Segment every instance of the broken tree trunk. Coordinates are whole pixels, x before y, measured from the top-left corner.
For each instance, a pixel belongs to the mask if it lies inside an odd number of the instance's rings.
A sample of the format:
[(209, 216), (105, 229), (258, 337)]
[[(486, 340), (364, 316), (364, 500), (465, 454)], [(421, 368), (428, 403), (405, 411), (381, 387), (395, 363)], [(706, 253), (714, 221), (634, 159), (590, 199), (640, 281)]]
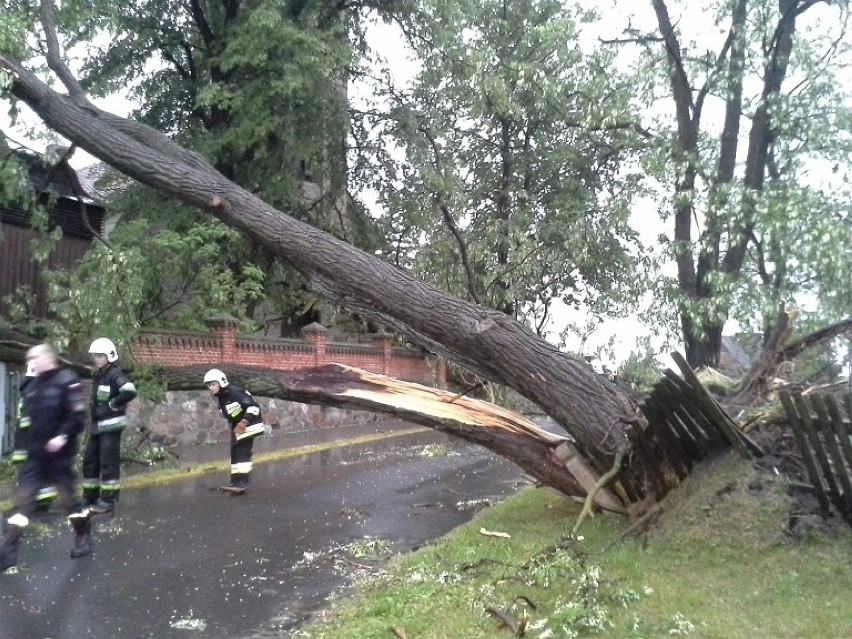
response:
[[(484, 401), (339, 364), (331, 364), (320, 367), (286, 372), (259, 371), (251, 368), (227, 366), (223, 367), (229, 379), (250, 389), (255, 395), (305, 403), (328, 405), (387, 414), (410, 422), (417, 423), (482, 446), (515, 463), (536, 480), (569, 496), (585, 496), (592, 490), (598, 478), (596, 473), (575, 453), (568, 438), (548, 432), (518, 413)], [(170, 390), (198, 390), (207, 368), (202, 366), (164, 369), (161, 376)], [(602, 489), (596, 494), (595, 503), (603, 509), (624, 513), (627, 509), (608, 489)]]

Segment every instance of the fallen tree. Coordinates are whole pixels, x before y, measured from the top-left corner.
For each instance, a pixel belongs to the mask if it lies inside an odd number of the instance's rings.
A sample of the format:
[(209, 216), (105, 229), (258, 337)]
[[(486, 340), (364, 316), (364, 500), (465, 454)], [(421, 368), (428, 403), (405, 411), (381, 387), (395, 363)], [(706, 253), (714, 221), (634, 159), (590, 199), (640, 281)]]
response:
[(594, 372), (587, 364), (561, 351), (502, 313), (462, 301), (428, 286), (394, 267), (280, 211), (223, 177), (198, 155), (178, 145), (164, 135), (148, 127), (101, 110), (92, 104), (62, 59), (52, 22), (52, 2), (42, 2), (42, 22), (47, 45), (46, 62), (68, 93), (58, 93), (17, 58), (0, 54), (0, 69), (8, 76), (11, 95), (28, 104), (47, 126), (117, 170), (161, 192), (203, 210), (247, 234), (302, 273), (313, 291), (362, 315), (370, 316), (488, 379), (510, 387), (531, 400), (566, 430), (581, 453), (599, 474), (609, 471), (616, 452), (625, 445), (624, 429), (636, 417), (634, 395)]
[[(417, 423), (482, 446), (514, 462), (539, 482), (566, 494), (579, 496), (590, 493), (598, 476), (577, 453), (569, 439), (545, 430), (519, 413), (488, 402), (451, 392), (400, 380), (339, 364), (331, 364), (313, 368), (284, 372), (260, 371), (245, 367), (223, 366), (228, 378), (251, 389), (255, 395), (311, 404), (319, 404), (386, 414), (413, 423)], [(170, 390), (196, 390), (208, 367), (202, 366), (163, 369), (161, 377)], [(624, 505), (608, 490), (600, 490), (595, 496), (596, 505), (611, 511), (624, 512)]]

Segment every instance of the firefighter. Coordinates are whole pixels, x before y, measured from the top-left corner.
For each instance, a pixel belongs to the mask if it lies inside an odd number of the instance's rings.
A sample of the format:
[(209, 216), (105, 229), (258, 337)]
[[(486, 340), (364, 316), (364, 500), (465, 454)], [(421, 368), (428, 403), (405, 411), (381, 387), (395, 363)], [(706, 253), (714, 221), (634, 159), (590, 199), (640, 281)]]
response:
[(61, 502), (75, 533), (75, 544), (71, 552), (71, 558), (87, 556), (92, 552), (90, 512), (76, 497), (76, 479), (73, 469), (74, 457), (77, 450), (77, 438), (85, 427), (86, 405), (82, 386), (78, 375), (70, 369), (60, 367), (55, 351), (47, 343), (31, 347), (27, 353), (27, 360), (33, 364), (36, 375), (28, 385), (24, 402), (24, 417), (29, 419), (26, 447), (27, 456), (22, 465), (11, 514), (6, 520), (6, 526), (0, 547), (0, 572), (16, 565), (20, 541), (35, 509), (37, 492), (43, 485), (55, 485)]
[[(26, 440), (29, 430), (29, 418), (24, 415), (24, 399), (27, 387), (35, 376), (34, 366), (30, 363), (27, 367), (24, 378), (19, 387), (19, 398), (17, 412), (17, 428), (15, 432), (15, 446), (11, 458), (13, 465), (17, 467), (20, 475), (23, 465), (27, 458), (27, 447)], [(42, 486), (36, 496), (36, 510), (40, 512), (47, 512), (58, 496), (58, 492), (55, 486)]]
[(121, 435), (127, 424), (126, 407), (138, 394), (134, 385), (119, 367), (117, 350), (113, 342), (106, 338), (96, 338), (88, 350), (95, 364), (90, 407), (91, 422), (88, 441), (83, 457), (83, 496), (93, 514), (112, 513), (120, 493), (120, 467)]
[(220, 411), (229, 423), (231, 428), (230, 447), (230, 457), (231, 467), (229, 483), (219, 488), (224, 491), (237, 494), (243, 493), (250, 484), (250, 477), (252, 469), (252, 451), (254, 439), (265, 432), (264, 426), (259, 405), (254, 400), (250, 392), (229, 382), (225, 374), (220, 369), (211, 369), (204, 376), (204, 383), (217, 400)]

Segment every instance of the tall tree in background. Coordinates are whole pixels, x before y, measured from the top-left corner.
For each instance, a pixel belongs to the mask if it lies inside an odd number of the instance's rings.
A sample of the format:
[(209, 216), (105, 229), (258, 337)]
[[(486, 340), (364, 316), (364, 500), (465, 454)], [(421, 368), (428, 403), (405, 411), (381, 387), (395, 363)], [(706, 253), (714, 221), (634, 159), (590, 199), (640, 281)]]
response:
[(408, 87), (386, 73), (374, 79), (371, 93), (356, 119), (365, 140), (362, 146), (374, 152), (353, 165), (353, 179), (375, 190), (383, 210), (388, 246), (386, 258), (444, 290), (522, 320), (544, 335), (554, 305), (560, 301), (571, 307), (582, 304), (600, 314), (615, 313), (631, 305), (644, 278), (637, 276), (642, 250), (628, 222), (630, 196), (638, 181), (622, 163), (636, 143), (630, 91), (609, 68), (609, 60), (594, 53), (584, 54), (578, 42), (578, 24), (584, 17), (557, 0), (424, 0), (403, 29), (418, 71)]
[[(81, 75), (82, 86), (96, 96), (124, 88), (137, 107), (131, 116), (163, 132), (207, 158), (224, 176), (307, 222), (364, 247), (375, 241), (368, 224), (359, 210), (347, 200), (345, 139), (348, 130), (346, 83), (351, 54), (349, 36), (351, 10), (331, 1), (265, 0), (253, 1), (146, 0), (116, 5), (109, 2), (63, 2), (57, 21), (66, 35), (87, 48)], [(317, 316), (313, 313), (300, 317), (312, 299), (297, 272), (281, 264), (261, 244), (230, 241), (218, 258), (220, 270), (236, 287), (250, 287), (255, 294), (239, 298), (207, 296), (209, 306), (224, 306), (260, 326), (280, 324), (282, 333), (289, 334)], [(122, 215), (122, 222), (136, 221), (135, 234), (171, 233), (163, 243), (184, 237), (202, 237), (209, 222), (148, 190), (128, 184), (112, 202), (112, 211)], [(185, 325), (196, 314), (187, 299), (175, 305), (155, 294), (142, 297), (153, 307), (144, 317), (176, 320), (175, 309), (184, 308)], [(185, 270), (193, 278), (172, 284), (170, 291), (202, 296), (209, 289), (197, 286), (194, 269)], [(133, 250), (132, 233), (115, 236), (116, 249)], [(257, 273), (264, 274), (262, 294), (256, 294)], [(152, 281), (146, 287), (164, 291), (160, 282)], [(141, 219), (147, 223), (148, 233), (140, 229)]]
[(694, 3), (648, 0), (653, 16), (653, 29), (630, 28), (628, 38), (640, 44), (638, 86), (643, 86), (647, 107), (658, 114), (649, 126), (659, 142), (644, 159), (648, 174), (674, 189), (668, 200), (674, 227), (669, 246), (677, 267), (676, 299), (687, 359), (692, 366), (717, 364), (723, 327), (729, 318), (767, 335), (780, 305), (804, 298), (818, 300), (823, 322), (852, 314), (852, 261), (848, 258), (852, 237), (849, 154), (852, 149), (852, 99), (848, 77), (851, 60), (848, 31), (849, 3), (812, 0), (725, 0), (698, 7)]

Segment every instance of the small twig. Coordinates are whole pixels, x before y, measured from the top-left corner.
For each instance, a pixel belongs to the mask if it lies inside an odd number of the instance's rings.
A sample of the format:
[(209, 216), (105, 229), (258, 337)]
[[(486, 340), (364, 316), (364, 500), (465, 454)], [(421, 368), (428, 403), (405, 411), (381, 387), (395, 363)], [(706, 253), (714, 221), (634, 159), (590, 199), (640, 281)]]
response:
[(592, 506), (598, 493), (610, 480), (616, 476), (619, 471), (624, 458), (628, 450), (626, 446), (622, 446), (617, 452), (612, 468), (604, 475), (600, 477), (593, 488), (587, 496), (582, 510), (572, 531), (572, 536), (576, 536), (585, 518), (591, 511)]
[(140, 458), (126, 456), (122, 456), (120, 459), (122, 463), (133, 463), (145, 466), (152, 466), (153, 462), (149, 460), (140, 459)]
[(477, 382), (467, 387), (466, 389), (450, 398), (445, 400), (448, 403), (454, 403), (458, 399), (472, 392), (485, 386), (485, 382), (481, 381), (477, 381)]
[(531, 609), (536, 610), (537, 606), (528, 598), (522, 595), (518, 595), (502, 610), (492, 607), (487, 607), (485, 611), (496, 617), (517, 637), (524, 637), (529, 620), (526, 610), (522, 610), (522, 618), (516, 625), (508, 616), (515, 604), (520, 600), (526, 603)]
[(391, 630), (395, 636), (399, 639), (407, 639), (407, 637), (405, 631), (402, 627), (392, 627)]
[(499, 610), (494, 607), (487, 607), (486, 611), (499, 619), (503, 626), (507, 627), (511, 631), (513, 635), (517, 636), (518, 627), (512, 620), (508, 618), (507, 614), (503, 611)]
[(621, 533), (611, 542), (607, 546), (604, 551), (623, 541), (637, 531), (648, 525), (652, 518), (658, 514), (662, 508), (662, 502), (656, 502), (650, 507), (648, 511)]
[(517, 595), (513, 601), (513, 603), (519, 600), (524, 601), (532, 610), (537, 610), (537, 605), (533, 602), (527, 597), (523, 595)]

